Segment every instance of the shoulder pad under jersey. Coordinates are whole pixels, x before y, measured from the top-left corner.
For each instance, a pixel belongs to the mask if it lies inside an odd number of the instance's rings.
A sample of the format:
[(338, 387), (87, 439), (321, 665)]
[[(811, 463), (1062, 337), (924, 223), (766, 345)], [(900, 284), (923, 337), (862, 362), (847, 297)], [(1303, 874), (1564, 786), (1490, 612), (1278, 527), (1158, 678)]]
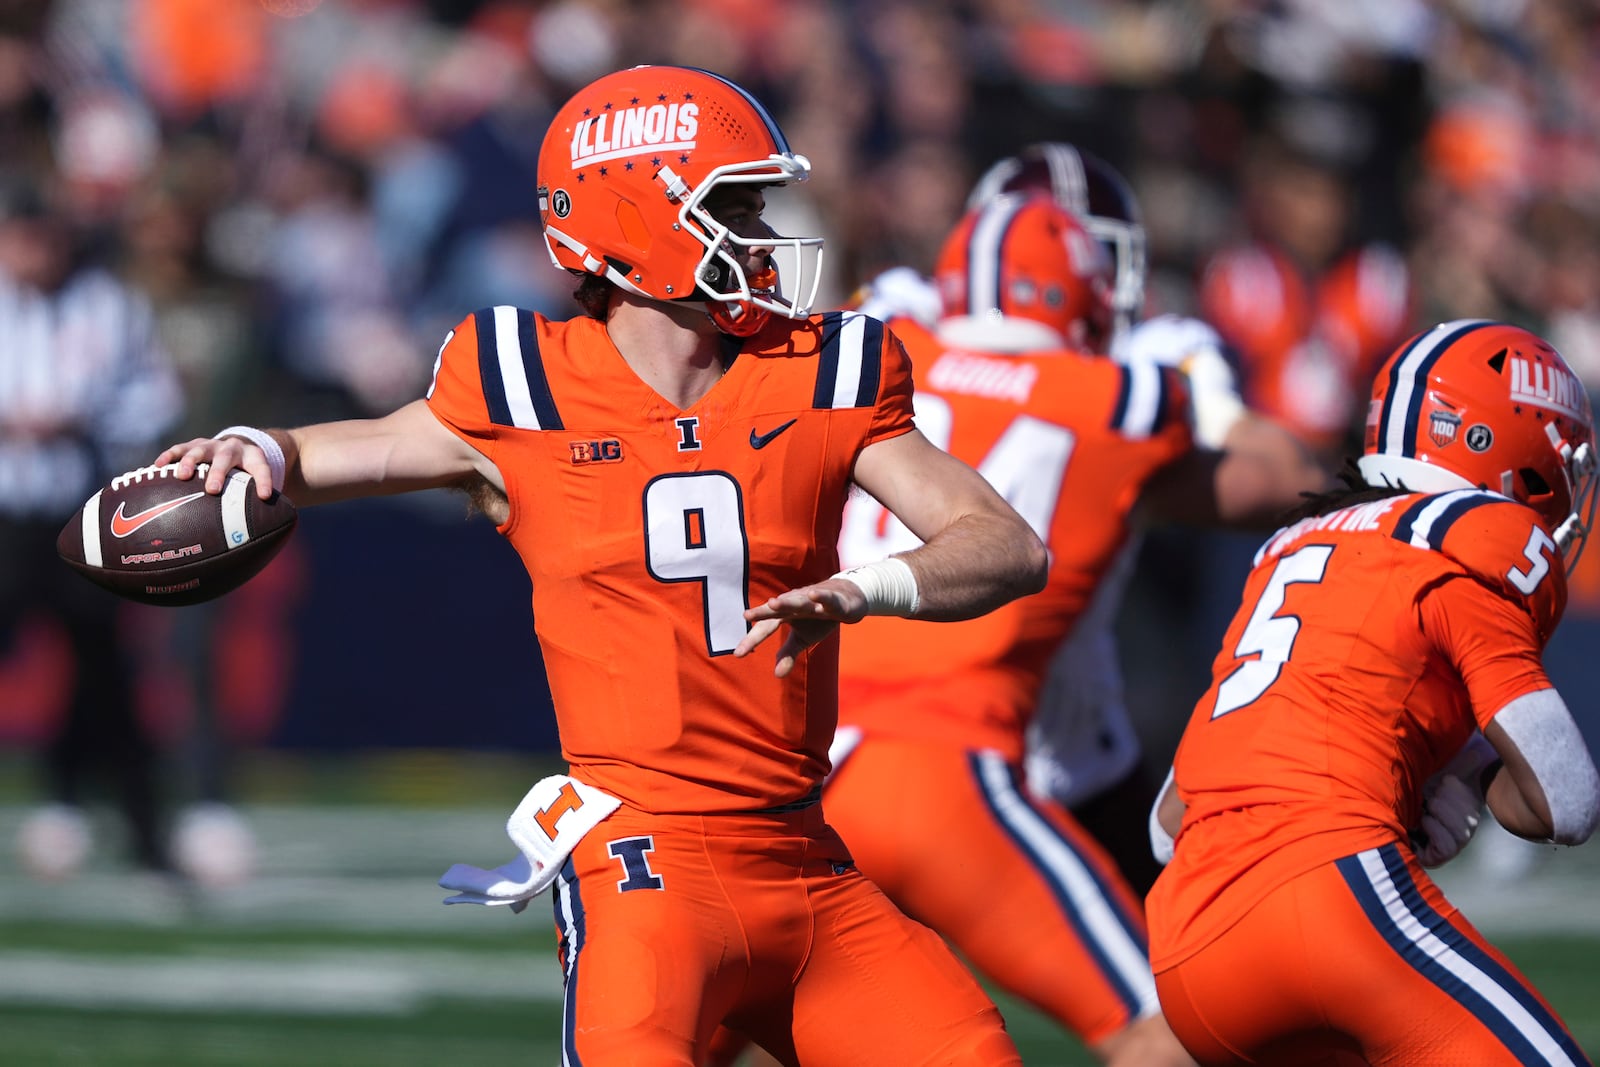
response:
[(1224, 342), (1213, 327), (1199, 319), (1168, 314), (1155, 317), (1136, 324), (1130, 330), (1118, 335), (1112, 346), (1111, 357), (1122, 363), (1147, 362), (1182, 369), (1184, 363), (1198, 352), (1208, 349), (1224, 352)]
[(1465, 489), (1415, 498), (1398, 513), (1390, 536), (1419, 548), (1439, 552), (1502, 594), (1525, 602), (1547, 635), (1553, 629), (1565, 606), (1567, 589), (1563, 554), (1532, 508), (1487, 490)]

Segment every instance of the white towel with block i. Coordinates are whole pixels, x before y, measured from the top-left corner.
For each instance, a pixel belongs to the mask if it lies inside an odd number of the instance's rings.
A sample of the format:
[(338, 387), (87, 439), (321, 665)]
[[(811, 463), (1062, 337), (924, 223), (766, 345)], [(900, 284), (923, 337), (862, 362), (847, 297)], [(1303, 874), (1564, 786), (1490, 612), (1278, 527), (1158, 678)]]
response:
[(473, 903), (492, 906), (508, 905), (517, 913), (553, 883), (566, 859), (584, 836), (621, 805), (618, 799), (566, 775), (552, 775), (533, 786), (507, 820), (506, 832), (519, 851), (518, 857), (490, 871), (467, 864), (455, 864), (439, 880), (439, 886), (456, 892), (443, 903)]

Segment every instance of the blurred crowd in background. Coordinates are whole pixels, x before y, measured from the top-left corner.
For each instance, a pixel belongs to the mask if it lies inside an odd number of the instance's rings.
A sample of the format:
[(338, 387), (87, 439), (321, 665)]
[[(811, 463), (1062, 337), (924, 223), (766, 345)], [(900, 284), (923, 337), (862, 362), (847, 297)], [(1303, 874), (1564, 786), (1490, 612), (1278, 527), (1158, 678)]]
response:
[[(153, 311), (154, 343), (175, 366), (185, 403), (162, 443), (240, 423), (279, 425), (384, 412), (422, 394), (443, 335), (471, 309), (504, 302), (571, 317), (573, 280), (552, 269), (540, 238), (534, 191), (536, 158), (549, 118), (571, 91), (607, 70), (648, 61), (703, 66), (733, 78), (769, 104), (795, 149), (813, 160), (813, 178), (772, 210), (777, 229), (826, 234), (824, 302), (837, 303), (881, 269), (902, 264), (928, 271), (975, 178), (994, 160), (1036, 140), (1072, 141), (1126, 174), (1143, 208), (1151, 266), (1148, 311), (1200, 314), (1232, 344), (1246, 399), (1298, 431), (1330, 464), (1355, 441), (1371, 373), (1398, 341), (1425, 324), (1456, 317), (1504, 318), (1543, 333), (1600, 389), (1600, 1), (1586, 0), (576, 0), (0, 0), (0, 247), (19, 227), (56, 244), (72, 269), (101, 268)], [(13, 341), (0, 332), (0, 385)]]
[(816, 169), (790, 210), (828, 235), (829, 298), (840, 299), (881, 267), (927, 267), (981, 169), (1032, 139), (1071, 140), (1127, 174), (1145, 209), (1154, 279), (1149, 310), (1202, 313), (1237, 347), (1247, 393), (1321, 446), (1342, 435), (1376, 360), (1416, 325), (1458, 316), (1504, 317), (1545, 332), (1597, 384), (1600, 377), (1600, 5), (1584, 0), (985, 0), (958, 2), (357, 0), (6, 0), (0, 3), (0, 175), (33, 180), (72, 230), (78, 254), (105, 262), (155, 304), (161, 336), (185, 378), (193, 429), (260, 413), (274, 423), (387, 409), (419, 393), (442, 334), (472, 308), (505, 301), (568, 316), (570, 281), (549, 268), (536, 228), (533, 169), (547, 119), (574, 87), (611, 68), (645, 61), (713, 68), (754, 89)]

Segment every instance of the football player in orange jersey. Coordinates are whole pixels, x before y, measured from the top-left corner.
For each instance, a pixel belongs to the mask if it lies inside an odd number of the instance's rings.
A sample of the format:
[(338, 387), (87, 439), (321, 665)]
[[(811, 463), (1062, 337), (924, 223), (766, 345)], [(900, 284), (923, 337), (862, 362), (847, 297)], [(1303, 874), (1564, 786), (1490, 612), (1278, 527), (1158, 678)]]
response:
[[(1031, 793), (1022, 785), (1025, 732), (1051, 655), (1094, 601), (1099, 583), (1143, 519), (1269, 523), (1299, 498), (1300, 481), (1282, 481), (1259, 459), (1195, 447), (1187, 389), (1179, 371), (1144, 363), (1120, 364), (1103, 356), (1112, 329), (1112, 269), (1107, 253), (1075, 216), (1047, 196), (999, 195), (967, 214), (947, 239), (935, 273), (945, 311), (932, 331), (908, 321), (892, 322), (921, 368), (917, 420), (930, 439), (975, 466), (1042, 536), (1052, 552), (1046, 591), (969, 622), (935, 629), (897, 620), (873, 620), (846, 635), (841, 656), (841, 721), (826, 798), (830, 818), (863, 868), (908, 913), (941, 931), (982, 973), (1059, 1021), (1108, 1064), (1190, 1063), (1161, 1020), (1146, 955), (1141, 904), (1106, 854), (1061, 806)], [(919, 539), (869, 497), (857, 497), (847, 506), (840, 553), (848, 563), (914, 547)]]
[[(996, 1008), (938, 936), (902, 915), (857, 869), (817, 803), (837, 716), (837, 626), (885, 611), (933, 621), (969, 618), (1042, 586), (1047, 558), (1042, 543), (979, 475), (928, 442), (913, 426), (910, 367), (900, 342), (875, 319), (837, 312), (811, 315), (821, 239), (776, 237), (761, 219), (766, 191), (805, 179), (808, 169), (757, 100), (709, 71), (642, 66), (603, 77), (579, 91), (555, 116), (540, 153), (538, 197), (552, 260), (582, 279), (578, 296), (590, 316), (563, 323), (507, 306), (472, 313), (444, 340), (427, 397), (382, 418), (267, 431), (241, 426), (170, 448), (158, 458), (220, 491), (223, 472), (237, 465), (303, 504), (442, 486), (468, 489), (518, 551), (532, 579), (536, 624), (569, 772), (538, 783), (507, 825), (523, 856), (495, 872), (457, 866), (441, 880), (463, 900), (517, 906), (553, 882), (565, 977), (564, 1063), (696, 1065), (720, 1022), (751, 1034), (787, 1064), (1019, 1064)], [(840, 573), (836, 546), (845, 499), (858, 484), (927, 541), (921, 548)], [(775, 659), (753, 653), (777, 632)]]
[(1151, 824), (1152, 844), (1172, 857), (1149, 897), (1152, 957), (1162, 1007), (1185, 1046), (1204, 1064), (1569, 1065), (1589, 1063), (1564, 1026), (1524, 977), (1452, 907), (1422, 868), (1450, 859), (1469, 836), (1484, 800), (1502, 826), (1528, 839), (1578, 845), (1600, 824), (1600, 777), (1568, 709), (1542, 669), (1542, 652), (1565, 607), (1567, 573), (1588, 533), (1595, 501), (1596, 459), (1591, 407), (1583, 386), (1561, 355), (1537, 336), (1511, 325), (1466, 319), (1437, 325), (1403, 344), (1377, 373), (1361, 459), (1347, 491), (1325, 495), (1262, 547), (1214, 667), (1214, 682), (1194, 710)]
[[(1065, 142), (1039, 142), (993, 163), (974, 185), (967, 206), (976, 209), (1002, 193), (1046, 193), (1075, 216), (1108, 253), (1114, 270), (1111, 300), (1114, 322), (1109, 354), (1118, 364), (1180, 370), (1189, 393), (1195, 441), (1204, 449), (1255, 454), (1277, 485), (1308, 490), (1322, 489), (1327, 477), (1310, 453), (1284, 426), (1245, 406), (1221, 337), (1202, 320), (1167, 314), (1141, 320), (1146, 282), (1146, 236), (1134, 191), (1116, 169), (1092, 153)], [(1025, 763), (1029, 787), (1064, 804), (1110, 856), (1141, 897), (1160, 871), (1145, 842), (1144, 820), (1161, 784), (1161, 762), (1151, 767), (1126, 704), (1115, 622), (1143, 540), (1135, 532), (1098, 581), (1092, 604), (1079, 616), (1053, 656), (1028, 727)], [(879, 275), (864, 292), (861, 310), (884, 319), (904, 315), (934, 326), (941, 306), (934, 285), (906, 267)], [(1291, 496), (1284, 499), (1285, 509), (1299, 503)]]

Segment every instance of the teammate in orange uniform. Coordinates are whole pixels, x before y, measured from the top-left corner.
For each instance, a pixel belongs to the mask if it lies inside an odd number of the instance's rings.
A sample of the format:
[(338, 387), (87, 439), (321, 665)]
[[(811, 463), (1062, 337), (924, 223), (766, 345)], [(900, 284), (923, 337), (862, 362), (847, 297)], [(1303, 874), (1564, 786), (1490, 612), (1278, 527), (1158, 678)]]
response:
[[(1565, 574), (1593, 519), (1596, 461), (1591, 409), (1583, 387), (1561, 356), (1539, 337), (1505, 324), (1469, 320), (1439, 324), (1403, 345), (1378, 372), (1358, 472), (1347, 492), (1327, 495), (1263, 546), (1215, 665), (1213, 685), (1194, 710), (1150, 828), (1154, 846), (1176, 850), (1148, 899), (1154, 965), (1162, 1004), (1182, 1042), (1205, 1064), (1587, 1064), (1560, 1021), (1527, 982), (1446, 900), (1422, 868), (1449, 859), (1469, 834), (1483, 799), (1501, 824), (1524, 838), (1580, 844), (1600, 823), (1600, 779), (1571, 716), (1542, 669), (1541, 652), (1565, 608)], [(1428, 831), (1419, 853), (1407, 834), (1420, 826)]]
[[(443, 343), (429, 395), (383, 418), (264, 432), (244, 426), (168, 449), (157, 462), (209, 463), (208, 491), (236, 464), (302, 504), (439, 486), (466, 488), (498, 522), (532, 576), (537, 627), (570, 773), (528, 821), (551, 838), (523, 871), (532, 889), (514, 901), (485, 886), (481, 902), (518, 903), (553, 879), (565, 974), (564, 1052), (570, 1064), (697, 1064), (719, 1022), (752, 1033), (787, 1064), (1019, 1064), (995, 1007), (937, 935), (903, 916), (856, 868), (817, 804), (836, 718), (837, 626), (884, 610), (935, 621), (968, 618), (1042, 586), (1046, 557), (1041, 542), (980, 476), (930, 444), (912, 425), (910, 368), (900, 343), (875, 319), (842, 313), (809, 315), (821, 239), (776, 237), (761, 219), (766, 190), (805, 179), (808, 169), (755, 98), (719, 75), (679, 67), (641, 67), (605, 76), (579, 91), (555, 116), (539, 157), (540, 206), (553, 261), (582, 278), (577, 296), (591, 317), (560, 324), (508, 306), (474, 312)], [(836, 545), (844, 500), (857, 484), (929, 540), (923, 548), (839, 575)], [(592, 803), (621, 805), (573, 843), (560, 823)], [(752, 652), (781, 628), (776, 662)]]
[[(1049, 544), (1052, 561), (1046, 590), (981, 619), (941, 629), (877, 619), (846, 634), (841, 658), (841, 722), (826, 799), (830, 817), (865, 871), (905, 910), (947, 936), (981, 972), (1058, 1020), (1108, 1063), (1190, 1063), (1159, 1017), (1139, 902), (1105, 854), (1060, 806), (1027, 793), (1020, 781), (1025, 732), (1050, 656), (1092, 600), (1141, 512), (1192, 520), (1264, 520), (1298, 499), (1299, 484), (1281, 485), (1255, 460), (1194, 448), (1187, 392), (1180, 372), (1147, 364), (1122, 365), (1102, 356), (1112, 322), (1110, 261), (1102, 247), (1069, 212), (1048, 197), (1004, 195), (967, 214), (946, 242), (935, 276), (946, 311), (933, 332), (906, 321), (893, 323), (922, 369), (916, 411), (928, 438), (975, 465)], [(857, 497), (847, 508), (840, 550), (846, 561), (911, 548), (918, 540), (871, 499)]]
[[(1070, 212), (1110, 255), (1115, 277), (1111, 300), (1115, 322), (1109, 354), (1118, 363), (1149, 368), (1171, 367), (1181, 371), (1190, 397), (1194, 439), (1201, 448), (1238, 454), (1250, 452), (1270, 466), (1273, 483), (1291, 490), (1282, 500), (1285, 510), (1300, 503), (1292, 491), (1321, 489), (1326, 477), (1306, 448), (1282, 426), (1245, 406), (1220, 336), (1203, 321), (1167, 314), (1141, 321), (1146, 281), (1146, 236), (1133, 190), (1118, 171), (1092, 153), (1065, 142), (1038, 142), (992, 164), (974, 185), (967, 206), (976, 209), (1002, 193), (1045, 193)], [(1162, 772), (1149, 764), (1125, 701), (1115, 621), (1141, 545), (1137, 534), (1126, 539), (1119, 555), (1096, 580), (1094, 599), (1077, 616), (1053, 657), (1028, 727), (1025, 763), (1029, 788), (1064, 805), (1112, 858), (1141, 898), (1160, 871), (1145, 841), (1145, 819), (1161, 785)], [(934, 327), (942, 309), (934, 284), (907, 268), (897, 268), (876, 278), (863, 294), (862, 310), (879, 317), (907, 315)]]

